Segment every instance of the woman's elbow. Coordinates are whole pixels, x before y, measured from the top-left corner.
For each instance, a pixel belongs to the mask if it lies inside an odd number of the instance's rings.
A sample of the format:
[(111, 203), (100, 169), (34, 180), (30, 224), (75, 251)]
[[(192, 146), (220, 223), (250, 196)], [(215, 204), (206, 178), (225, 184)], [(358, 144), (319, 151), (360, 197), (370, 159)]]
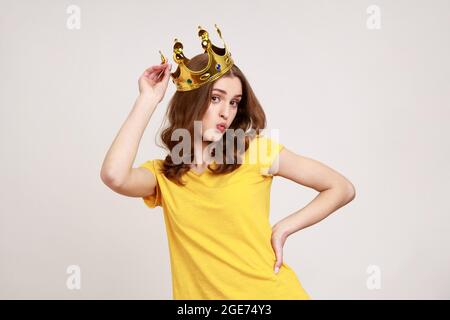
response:
[(345, 191), (347, 199), (348, 203), (349, 202), (355, 199), (356, 195), (356, 190), (354, 186), (351, 182), (347, 181), (345, 187)]
[(104, 169), (103, 168), (100, 172), (100, 177), (104, 184), (109, 187), (112, 188), (117, 188), (120, 184), (119, 178), (118, 180), (117, 177), (109, 171)]

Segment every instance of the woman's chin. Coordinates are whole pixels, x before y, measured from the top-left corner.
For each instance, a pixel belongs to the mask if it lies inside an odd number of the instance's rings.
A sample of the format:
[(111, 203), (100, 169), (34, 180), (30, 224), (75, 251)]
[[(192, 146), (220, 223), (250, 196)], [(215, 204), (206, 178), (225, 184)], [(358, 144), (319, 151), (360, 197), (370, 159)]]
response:
[(222, 139), (223, 134), (218, 132), (217, 133), (206, 135), (203, 137), (204, 141), (211, 142), (216, 142)]

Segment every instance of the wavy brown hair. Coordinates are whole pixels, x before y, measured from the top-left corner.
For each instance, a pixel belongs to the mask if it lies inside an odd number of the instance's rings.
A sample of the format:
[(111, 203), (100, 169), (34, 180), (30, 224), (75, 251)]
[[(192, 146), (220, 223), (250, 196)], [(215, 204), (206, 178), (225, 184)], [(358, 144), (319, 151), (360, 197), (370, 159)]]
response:
[[(212, 89), (216, 80), (205, 84), (198, 88), (190, 91), (176, 91), (170, 100), (166, 111), (165, 118), (169, 123), (162, 132), (160, 136), (165, 148), (169, 150), (169, 154), (165, 157), (162, 168), (163, 174), (168, 178), (179, 185), (186, 185), (182, 181), (182, 177), (186, 172), (190, 170), (190, 164), (184, 161), (180, 164), (176, 164), (172, 161), (171, 152), (174, 147), (180, 142), (171, 140), (172, 134), (176, 129), (183, 128), (189, 131), (191, 139), (191, 148), (190, 153), (180, 155), (184, 159), (190, 159), (192, 164), (194, 157), (194, 121), (201, 121), (210, 103), (212, 95)], [(230, 70), (221, 77), (236, 77), (240, 79), (242, 87), (242, 97), (237, 109), (237, 113), (229, 128), (233, 132), (240, 129), (245, 133), (244, 151), (248, 149), (250, 140), (255, 133), (258, 134), (266, 127), (266, 117), (262, 107), (242, 71), (241, 71), (235, 63)], [(239, 168), (241, 164), (236, 161), (231, 162), (224, 159), (214, 169), (209, 163), (206, 170), (210, 170), (214, 174), (224, 174), (229, 173)], [(191, 58), (187, 65), (192, 70), (200, 70), (204, 68), (208, 61), (208, 53), (203, 53)], [(228, 134), (223, 134), (221, 143), (222, 143), (224, 158), (230, 155), (225, 153), (227, 143), (236, 143), (236, 137), (232, 136), (234, 140), (230, 140)], [(238, 150), (234, 150), (233, 159), (237, 159)], [(251, 133), (248, 136), (249, 129)]]

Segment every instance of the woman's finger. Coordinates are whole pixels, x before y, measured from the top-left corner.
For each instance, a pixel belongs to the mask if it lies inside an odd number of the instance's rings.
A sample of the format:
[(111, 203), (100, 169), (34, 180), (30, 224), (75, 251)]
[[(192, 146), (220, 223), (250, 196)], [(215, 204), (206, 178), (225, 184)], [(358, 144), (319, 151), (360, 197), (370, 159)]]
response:
[(164, 70), (165, 65), (155, 65), (153, 66), (152, 66), (148, 68), (144, 71), (144, 73), (149, 74), (153, 73), (154, 72), (158, 72), (162, 70), (163, 68)]
[(162, 68), (166, 66), (164, 65), (167, 65), (167, 63), (163, 64), (160, 64), (154, 65), (148, 68), (147, 69), (147, 70), (152, 69)]
[(283, 261), (283, 251), (281, 243), (280, 244), (279, 242), (275, 244), (275, 249), (274, 247), (276, 257), (276, 261), (274, 267), (274, 272), (277, 273), (278, 273)]
[(282, 265), (283, 261), (283, 248), (285, 240), (284, 238), (279, 235), (276, 231), (272, 231), (271, 244), (275, 255), (275, 259), (274, 270), (275, 274), (277, 274)]
[(170, 72), (169, 65), (166, 64), (166, 68), (162, 70), (158, 71), (155, 77), (155, 80), (159, 82), (160, 81), (164, 82), (165, 81), (167, 80), (168, 75)]

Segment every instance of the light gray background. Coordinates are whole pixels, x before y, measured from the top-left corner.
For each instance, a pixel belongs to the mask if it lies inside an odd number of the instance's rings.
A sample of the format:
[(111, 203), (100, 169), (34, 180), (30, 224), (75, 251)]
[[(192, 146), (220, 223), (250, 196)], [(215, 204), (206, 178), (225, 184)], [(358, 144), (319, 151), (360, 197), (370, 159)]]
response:
[[(286, 241), (284, 260), (293, 267), (303, 285), (313, 299), (448, 299), (450, 295), (450, 258), (449, 149), (450, 1), (227, 1), (216, 7), (209, 1), (121, 1), (2, 1), (0, 5), (1, 143), (0, 299), (81, 299), (171, 299), (171, 281), (168, 248), (162, 209), (148, 210), (141, 199), (122, 196), (108, 189), (99, 177), (102, 160), (138, 95), (137, 79), (146, 67), (160, 63), (159, 48), (170, 57), (174, 37), (182, 39), (188, 58), (200, 53), (197, 25), (205, 26), (217, 46), (222, 44), (213, 27), (217, 23), (236, 63), (246, 74), (265, 110), (270, 128), (280, 129), (280, 141), (289, 149), (327, 164), (351, 180), (358, 191), (355, 200), (318, 224), (294, 234)], [(318, 192), (277, 176), (272, 183), (271, 222), (275, 222), (306, 205)], [(154, 143), (168, 100), (175, 90), (171, 81), (166, 96), (155, 112), (141, 142), (135, 165), (149, 159), (160, 158), (165, 152)], [(66, 286), (68, 265), (79, 265), (81, 269), (81, 290), (69, 290)], [(81, 7), (81, 30), (69, 30), (66, 26), (68, 5)], [(369, 30), (366, 24), (370, 4), (381, 8), (381, 30)], [(381, 289), (371, 290), (366, 286), (369, 265), (379, 266), (381, 273)]]

